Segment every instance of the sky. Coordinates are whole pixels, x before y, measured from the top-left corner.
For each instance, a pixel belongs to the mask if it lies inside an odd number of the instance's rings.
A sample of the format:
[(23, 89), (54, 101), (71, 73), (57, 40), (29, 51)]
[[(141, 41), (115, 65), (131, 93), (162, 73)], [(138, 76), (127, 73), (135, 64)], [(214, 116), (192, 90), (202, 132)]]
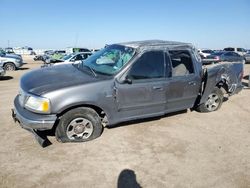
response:
[(88, 0), (90, 1), (77, 0), (0, 0), (0, 47), (17, 47), (28, 46), (38, 49), (62, 49), (68, 47), (77, 47), (100, 48), (106, 44), (110, 44), (120, 42), (156, 39), (185, 42), (193, 43), (198, 48), (203, 48), (220, 49), (231, 46), (236, 47), (242, 47), (250, 49), (250, 0), (144, 0), (125, 0), (121, 1), (117, 0)]

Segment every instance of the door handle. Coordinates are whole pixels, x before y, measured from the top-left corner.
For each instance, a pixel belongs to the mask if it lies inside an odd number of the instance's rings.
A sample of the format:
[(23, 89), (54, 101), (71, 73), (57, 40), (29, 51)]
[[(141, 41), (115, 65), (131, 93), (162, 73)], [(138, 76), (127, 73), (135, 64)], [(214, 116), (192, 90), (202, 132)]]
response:
[(188, 82), (189, 85), (195, 86), (196, 84), (196, 82), (192, 81)]
[(153, 90), (158, 90), (162, 91), (163, 89), (163, 87), (161, 86), (153, 86)]

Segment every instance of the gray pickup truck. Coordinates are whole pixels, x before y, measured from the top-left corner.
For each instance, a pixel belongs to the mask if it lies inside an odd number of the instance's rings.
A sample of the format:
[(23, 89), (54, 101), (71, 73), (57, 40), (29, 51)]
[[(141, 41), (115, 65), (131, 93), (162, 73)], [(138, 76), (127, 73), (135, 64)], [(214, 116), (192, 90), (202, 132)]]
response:
[(77, 142), (88, 141), (99, 137), (102, 133), (104, 127), (113, 125), (126, 121), (163, 115), (167, 113), (188, 109), (194, 109), (201, 112), (210, 112), (218, 110), (222, 104), (224, 95), (232, 95), (239, 92), (243, 88), (241, 82), (243, 75), (243, 63), (222, 63), (210, 66), (202, 66), (201, 59), (196, 50), (191, 44), (156, 40), (150, 41), (130, 42), (110, 45), (102, 50), (95, 53), (80, 64), (60, 65), (31, 71), (22, 77), (20, 83), (20, 93), (15, 97), (12, 113), (14, 120), (19, 122), (22, 127), (32, 132), (35, 136), (39, 143), (44, 147), (47, 143), (46, 135), (44, 136), (44, 130), (54, 130), (57, 140), (63, 142)]

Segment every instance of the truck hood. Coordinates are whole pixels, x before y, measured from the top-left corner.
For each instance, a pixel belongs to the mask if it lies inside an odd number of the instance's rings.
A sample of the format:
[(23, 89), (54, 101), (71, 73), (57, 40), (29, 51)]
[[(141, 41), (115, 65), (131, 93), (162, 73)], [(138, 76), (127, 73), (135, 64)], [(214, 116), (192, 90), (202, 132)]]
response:
[(80, 85), (98, 81), (99, 79), (86, 71), (81, 71), (76, 67), (70, 64), (71, 65), (63, 65), (53, 66), (46, 68), (42, 68), (35, 70), (25, 74), (21, 79), (20, 84), (21, 88), (23, 91), (38, 95), (42, 95), (49, 92), (57, 90), (62, 88)]

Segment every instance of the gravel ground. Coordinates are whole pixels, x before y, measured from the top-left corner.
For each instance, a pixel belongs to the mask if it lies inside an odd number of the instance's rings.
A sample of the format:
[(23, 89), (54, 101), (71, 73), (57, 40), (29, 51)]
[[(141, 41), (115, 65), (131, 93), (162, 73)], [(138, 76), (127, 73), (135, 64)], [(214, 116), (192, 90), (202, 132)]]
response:
[[(29, 57), (23, 57), (27, 63), (20, 70), (13, 72), (8, 72), (5, 78), (0, 81), (1, 92), (0, 99), (0, 187), (99, 187), (103, 188), (120, 187), (157, 187), (223, 187), (227, 188), (234, 187), (250, 187), (250, 106), (249, 89), (245, 89), (237, 95), (233, 96), (223, 104), (221, 109), (217, 112), (203, 114), (189, 111), (168, 115), (164, 117), (130, 123), (125, 123), (113, 128), (106, 128), (101, 137), (93, 141), (85, 143), (70, 143), (66, 144), (58, 143), (54, 137), (48, 137), (53, 144), (45, 148), (41, 148), (36, 142), (31, 134), (14, 123), (11, 117), (11, 109), (13, 105), (13, 100), (18, 91), (19, 79), (24, 73), (40, 66), (42, 62), (35, 62)], [(250, 73), (250, 64), (245, 66), (245, 73)]]

